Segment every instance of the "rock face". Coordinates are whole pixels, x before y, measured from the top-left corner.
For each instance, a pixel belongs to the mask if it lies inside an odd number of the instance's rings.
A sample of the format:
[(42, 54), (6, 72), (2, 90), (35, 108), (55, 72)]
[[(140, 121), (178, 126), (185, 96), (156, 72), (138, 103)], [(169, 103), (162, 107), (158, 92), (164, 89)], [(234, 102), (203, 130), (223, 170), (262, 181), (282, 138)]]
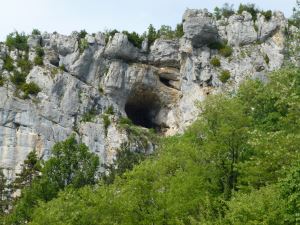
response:
[[(122, 144), (129, 143), (130, 149), (150, 152), (154, 149), (150, 141), (146, 146), (139, 143), (138, 138), (133, 140), (128, 132), (120, 126), (121, 117), (128, 117), (137, 125), (145, 128), (153, 128), (165, 135), (171, 135), (181, 132), (196, 119), (198, 112), (195, 102), (204, 100), (207, 95), (226, 90), (234, 91), (246, 77), (265, 79), (264, 74), (282, 66), (285, 39), (284, 32), (287, 22), (283, 15), (277, 11), (268, 22), (260, 14), (255, 24), (249, 13), (245, 12), (240, 15), (234, 15), (227, 19), (215, 20), (212, 15), (205, 10), (187, 10), (183, 17), (184, 36), (179, 39), (168, 40), (158, 39), (150, 47), (145, 40), (141, 49), (135, 47), (124, 34), (116, 33), (106, 44), (104, 34), (86, 35), (85, 39), (86, 45), (82, 51), (76, 31), (69, 36), (45, 33), (37, 36), (30, 36), (28, 40), (30, 61), (35, 57), (35, 47), (41, 45), (45, 53), (43, 66), (34, 66), (26, 78), (26, 83), (35, 82), (41, 89), (37, 96), (30, 95), (27, 100), (15, 95), (16, 87), (8, 80), (12, 73), (3, 69), (3, 60), (0, 60), (0, 71), (7, 80), (0, 89), (0, 167), (5, 168), (8, 175), (12, 177), (18, 171), (27, 154), (34, 149), (46, 160), (50, 155), (52, 146), (57, 142), (63, 140), (73, 133), (93, 151), (98, 154), (103, 163), (111, 163)], [(218, 50), (207, 47), (222, 40), (227, 40), (233, 51), (229, 57), (222, 56)], [(15, 61), (22, 52), (11, 51), (4, 45), (0, 45), (0, 56), (10, 55)], [(219, 75), (223, 69), (230, 71), (230, 79), (224, 84), (219, 79)], [(215, 67), (210, 63), (213, 56), (219, 59), (221, 67)], [(91, 118), (86, 120), (88, 114)]]

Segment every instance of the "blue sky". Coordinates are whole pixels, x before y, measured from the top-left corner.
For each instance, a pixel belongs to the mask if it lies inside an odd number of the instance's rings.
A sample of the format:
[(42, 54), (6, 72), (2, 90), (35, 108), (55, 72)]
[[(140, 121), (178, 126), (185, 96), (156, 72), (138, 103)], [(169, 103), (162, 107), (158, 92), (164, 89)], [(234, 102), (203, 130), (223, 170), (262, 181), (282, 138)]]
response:
[(181, 21), (182, 15), (186, 8), (206, 8), (212, 11), (215, 6), (221, 6), (226, 2), (228, 2), (236, 7), (241, 3), (254, 3), (262, 9), (270, 9), (283, 11), (287, 17), (291, 15), (292, 9), (295, 5), (296, 0), (249, 0), (243, 1), (233, 0), (229, 1), (215, 0), (207, 0), (203, 1), (197, 0), (104, 0), (0, 0), (1, 5), (0, 22), (0, 40), (4, 40), (7, 34), (15, 30), (29, 32), (34, 28), (44, 31), (52, 32), (55, 31), (68, 35), (71, 31), (85, 29), (90, 33), (113, 28), (120, 30), (136, 31), (142, 34), (151, 22), (157, 28), (164, 24), (174, 26)]

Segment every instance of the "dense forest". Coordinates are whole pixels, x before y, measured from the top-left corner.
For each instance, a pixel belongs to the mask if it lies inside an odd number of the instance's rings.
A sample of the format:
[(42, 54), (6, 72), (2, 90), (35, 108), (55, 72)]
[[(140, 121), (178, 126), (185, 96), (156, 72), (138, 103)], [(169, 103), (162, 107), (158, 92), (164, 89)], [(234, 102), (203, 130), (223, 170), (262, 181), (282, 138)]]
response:
[[(158, 149), (150, 155), (129, 151), (125, 145), (118, 154), (114, 166), (106, 168), (108, 172), (99, 172), (100, 163), (98, 157), (73, 136), (62, 142), (57, 143), (52, 150), (52, 157), (46, 161), (40, 160), (34, 150), (29, 154), (14, 182), (8, 185), (4, 174), (0, 171), (0, 224), (11, 225), (107, 225), (124, 224), (163, 225), (188, 224), (193, 225), (228, 224), (232, 225), (285, 224), (292, 225), (300, 223), (300, 69), (292, 65), (286, 65), (281, 69), (269, 74), (265, 80), (249, 79), (242, 83), (236, 93), (228, 92), (209, 96), (205, 101), (197, 103), (201, 113), (199, 117), (183, 134), (170, 137), (154, 137), (158, 143)], [(122, 119), (125, 126), (134, 126), (129, 119)], [(11, 198), (14, 190), (21, 191), (19, 197)], [(295, 11), (294, 17), (299, 19), (299, 13)], [(291, 20), (296, 26), (300, 20)], [(224, 9), (216, 9), (216, 12), (223, 13)], [(175, 31), (181, 31), (180, 24)]]

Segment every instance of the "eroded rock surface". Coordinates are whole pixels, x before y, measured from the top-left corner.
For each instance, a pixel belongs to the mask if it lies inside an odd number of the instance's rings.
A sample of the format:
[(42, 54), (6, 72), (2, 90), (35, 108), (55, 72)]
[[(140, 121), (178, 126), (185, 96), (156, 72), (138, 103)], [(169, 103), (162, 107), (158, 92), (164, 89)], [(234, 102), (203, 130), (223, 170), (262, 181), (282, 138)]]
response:
[[(216, 21), (210, 13), (205, 10), (187, 10), (183, 17), (184, 36), (180, 39), (167, 40), (158, 38), (151, 47), (144, 41), (141, 49), (134, 46), (124, 34), (116, 33), (106, 44), (104, 34), (87, 35), (85, 38), (87, 46), (81, 51), (77, 32), (69, 36), (45, 33), (37, 36), (30, 36), (28, 40), (30, 61), (35, 58), (35, 47), (41, 44), (45, 53), (43, 66), (34, 66), (26, 78), (26, 83), (35, 82), (42, 89), (38, 95), (23, 99), (15, 95), (15, 86), (8, 80), (12, 73), (3, 69), (3, 60), (0, 60), (0, 71), (7, 80), (0, 90), (0, 167), (6, 168), (11, 176), (18, 171), (27, 154), (34, 149), (45, 159), (51, 154), (51, 147), (57, 142), (63, 140), (73, 133), (93, 151), (98, 154), (103, 163), (111, 163), (115, 156), (116, 151), (124, 142), (129, 142), (132, 149), (142, 148), (146, 151), (152, 151), (154, 145), (142, 146), (132, 140), (127, 132), (119, 126), (121, 117), (129, 117), (135, 124), (147, 128), (153, 128), (165, 135), (172, 135), (182, 131), (196, 119), (199, 112), (195, 103), (204, 99), (207, 95), (226, 90), (234, 91), (246, 77), (265, 79), (265, 74), (280, 67), (283, 62), (283, 52), (285, 45), (284, 29), (288, 23), (281, 13), (276, 12), (268, 22), (260, 15), (255, 23), (250, 14), (245, 12), (241, 15), (234, 15), (229, 18)], [(208, 48), (211, 44), (227, 40), (233, 51), (231, 56), (223, 57), (218, 50)], [(22, 52), (11, 51), (4, 45), (0, 45), (0, 56), (10, 55), (16, 61)], [(219, 75), (222, 70), (228, 70), (231, 76), (225, 84), (220, 81)], [(220, 67), (216, 67), (211, 64), (212, 57), (217, 57), (220, 61)], [(104, 121), (103, 114), (109, 119), (110, 123)], [(113, 113), (106, 114), (112, 107)], [(86, 120), (88, 114), (92, 119)]]

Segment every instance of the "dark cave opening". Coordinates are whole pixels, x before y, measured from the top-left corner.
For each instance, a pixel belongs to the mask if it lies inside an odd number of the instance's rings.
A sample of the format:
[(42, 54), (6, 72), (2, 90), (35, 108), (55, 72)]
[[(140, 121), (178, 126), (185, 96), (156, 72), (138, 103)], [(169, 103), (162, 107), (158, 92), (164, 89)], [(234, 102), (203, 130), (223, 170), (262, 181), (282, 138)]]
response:
[(152, 128), (156, 129), (159, 125), (155, 123), (155, 118), (158, 112), (159, 112), (160, 106), (159, 98), (154, 94), (150, 92), (144, 91), (142, 91), (130, 96), (127, 101), (125, 105), (125, 111), (127, 115), (128, 118), (136, 125), (141, 126), (147, 128)]

